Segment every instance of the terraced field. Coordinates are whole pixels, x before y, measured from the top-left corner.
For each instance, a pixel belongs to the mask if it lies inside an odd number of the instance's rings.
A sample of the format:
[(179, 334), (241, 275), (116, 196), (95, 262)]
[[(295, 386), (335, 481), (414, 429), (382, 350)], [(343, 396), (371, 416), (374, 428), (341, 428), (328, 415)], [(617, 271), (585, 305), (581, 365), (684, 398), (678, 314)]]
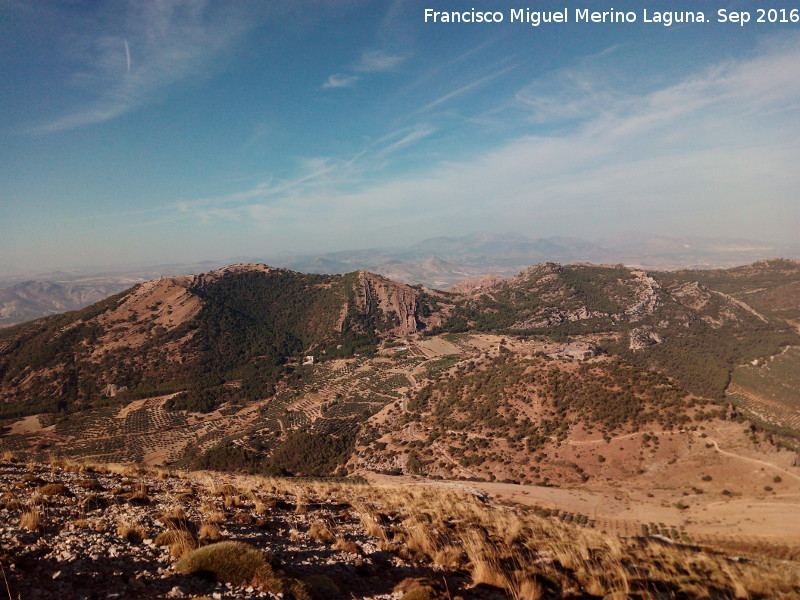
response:
[(734, 371), (727, 392), (728, 399), (763, 421), (800, 431), (800, 347), (788, 347), (782, 353), (755, 365), (751, 364), (737, 367)]
[(149, 464), (169, 464), (188, 466), (193, 458), (217, 445), (230, 442), (248, 447), (256, 446), (263, 450), (272, 448), (292, 430), (302, 430), (328, 435), (354, 434), (363, 422), (389, 404), (402, 399), (410, 384), (406, 374), (427, 360), (422, 356), (394, 356), (387, 358), (336, 360), (299, 368), (279, 389), (275, 395), (246, 405), (226, 404), (207, 414), (166, 410), (164, 404), (172, 395), (136, 400), (124, 405), (109, 406), (72, 414), (36, 436), (22, 434), (6, 435), (6, 447), (23, 450), (39, 450), (43, 455), (68, 448), (71, 456), (118, 462), (134, 461)]

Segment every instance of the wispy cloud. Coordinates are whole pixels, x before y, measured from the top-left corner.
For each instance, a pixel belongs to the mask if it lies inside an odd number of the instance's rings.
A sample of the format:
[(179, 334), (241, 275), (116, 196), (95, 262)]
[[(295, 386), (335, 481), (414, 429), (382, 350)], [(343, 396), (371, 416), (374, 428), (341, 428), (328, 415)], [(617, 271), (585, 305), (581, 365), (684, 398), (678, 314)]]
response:
[(406, 59), (404, 56), (390, 54), (382, 50), (372, 50), (363, 52), (358, 62), (351, 67), (351, 70), (362, 75), (336, 73), (329, 76), (322, 86), (323, 89), (331, 89), (351, 87), (354, 85), (366, 75), (390, 71)]
[(382, 50), (371, 50), (363, 53), (360, 59), (353, 67), (354, 71), (369, 73), (379, 72), (392, 70), (406, 59), (404, 56), (396, 55), (392, 55)]
[[(298, 173), (292, 178), (281, 180), (270, 178), (249, 189), (225, 194), (176, 202), (169, 207), (184, 213), (193, 213), (205, 224), (215, 217), (231, 220), (231, 214), (250, 214), (255, 205), (260, 202), (281, 203), (302, 198), (308, 195), (346, 189), (369, 181), (372, 176), (386, 168), (389, 158), (408, 149), (436, 132), (435, 128), (424, 122), (390, 132), (371, 142), (355, 154), (343, 159), (319, 156), (315, 157), (303, 157), (298, 160)], [(215, 207), (221, 210), (215, 213)]]
[(165, 0), (141, 3), (131, 0), (99, 22), (84, 23), (80, 34), (64, 42), (83, 64), (83, 68), (73, 74), (71, 82), (96, 98), (77, 110), (34, 129), (40, 134), (75, 128), (112, 119), (158, 99), (172, 86), (190, 80), (206, 78), (214, 71), (215, 63), (242, 35), (257, 24), (258, 18), (246, 18), (236, 10), (220, 10), (204, 0)]
[(329, 76), (322, 86), (323, 89), (338, 88), (344, 88), (353, 86), (360, 78), (359, 76), (349, 75), (343, 75), (337, 73)]
[(589, 69), (566, 69), (543, 76), (516, 93), (515, 100), (528, 110), (527, 120), (551, 125), (568, 121), (596, 116), (607, 110), (624, 111), (630, 108), (630, 104), (637, 99), (629, 93), (612, 87)]
[[(389, 136), (385, 136), (382, 141), (389, 142), (378, 149), (378, 154), (383, 157), (413, 145), (432, 134), (437, 130), (428, 124), (419, 124), (406, 131), (396, 132)], [(401, 136), (397, 140), (398, 134)]]
[[(788, 238), (800, 224), (794, 200), (800, 181), (796, 166), (800, 161), (800, 111), (800, 42), (796, 39), (771, 48), (753, 58), (725, 63), (693, 74), (676, 83), (646, 92), (636, 91), (636, 81), (621, 89), (605, 88), (567, 71), (519, 91), (516, 118), (525, 110), (533, 120), (547, 124), (562, 122), (554, 107), (561, 103), (574, 120), (569, 127), (559, 127), (547, 135), (526, 135), (510, 139), (467, 160), (453, 155), (422, 170), (393, 177), (369, 178), (364, 170), (431, 136), (434, 127), (424, 124), (391, 133), (348, 160), (320, 159), (305, 164), (306, 173), (290, 182), (241, 195), (239, 208), (276, 240), (305, 237), (316, 245), (341, 246), (341, 240), (356, 235), (364, 243), (397, 242), (411, 229), (418, 235), (482, 228), (567, 232), (577, 235), (641, 228), (670, 232)], [(498, 73), (477, 80), (427, 105), (430, 109), (495, 77)]]
[(477, 79), (445, 94), (415, 111), (416, 114), (428, 111), (450, 100), (482, 86), (494, 79), (512, 70), (515, 66), (510, 66)]

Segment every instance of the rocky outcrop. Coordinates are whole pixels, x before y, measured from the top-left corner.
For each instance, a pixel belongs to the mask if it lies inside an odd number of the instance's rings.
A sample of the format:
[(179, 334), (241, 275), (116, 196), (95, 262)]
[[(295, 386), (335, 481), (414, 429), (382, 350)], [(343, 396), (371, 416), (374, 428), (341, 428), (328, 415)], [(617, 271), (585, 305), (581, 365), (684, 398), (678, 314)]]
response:
[(664, 341), (661, 335), (655, 331), (650, 327), (640, 327), (631, 330), (629, 334), (629, 349), (634, 351), (641, 350), (647, 347), (662, 343)]
[(482, 293), (493, 288), (505, 280), (497, 275), (488, 274), (481, 277), (468, 279), (449, 287), (447, 291), (467, 295), (473, 295)]
[(610, 318), (609, 313), (590, 310), (584, 306), (578, 309), (569, 311), (563, 310), (553, 310), (545, 315), (517, 322), (512, 325), (512, 329), (530, 329), (550, 327), (554, 327), (565, 323), (593, 319)]
[(636, 281), (638, 285), (636, 293), (636, 304), (626, 309), (625, 314), (629, 322), (636, 322), (648, 316), (653, 314), (661, 303), (659, 295), (661, 291), (661, 285), (653, 278), (643, 272), (634, 271), (633, 274), (637, 277)]
[(368, 313), (376, 308), (381, 311), (389, 326), (387, 332), (396, 335), (407, 335), (417, 332), (421, 325), (417, 318), (418, 306), (417, 299), (419, 292), (409, 286), (392, 281), (375, 274), (364, 271), (359, 271), (358, 276), (359, 285), (356, 301), (356, 309), (363, 313)]

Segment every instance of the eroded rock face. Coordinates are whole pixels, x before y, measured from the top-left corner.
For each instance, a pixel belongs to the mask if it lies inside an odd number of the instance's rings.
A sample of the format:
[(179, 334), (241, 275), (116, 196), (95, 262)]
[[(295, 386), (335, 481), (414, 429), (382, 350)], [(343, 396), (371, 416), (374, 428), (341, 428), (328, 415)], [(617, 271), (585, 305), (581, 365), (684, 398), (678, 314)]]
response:
[(660, 284), (653, 278), (643, 272), (634, 272), (632, 273), (637, 276), (638, 289), (636, 292), (636, 303), (625, 311), (625, 315), (628, 321), (633, 323), (653, 314), (662, 302), (659, 295), (662, 289)]
[(505, 280), (497, 275), (489, 274), (478, 278), (468, 279), (449, 287), (448, 291), (466, 295), (473, 295), (482, 293), (493, 288)]
[(554, 327), (565, 323), (591, 319), (598, 319), (610, 317), (609, 313), (598, 311), (593, 311), (584, 306), (571, 311), (557, 310), (551, 310), (542, 318), (535, 318), (517, 322), (510, 327), (513, 329), (528, 329), (535, 328)]
[(409, 286), (395, 282), (365, 271), (359, 271), (359, 292), (356, 299), (357, 310), (367, 314), (373, 306), (381, 310), (385, 317), (395, 325), (387, 330), (394, 335), (406, 335), (417, 332), (420, 328), (420, 323), (417, 319), (418, 305), (417, 298), (418, 292)]
[(661, 335), (655, 331), (650, 327), (640, 327), (631, 330), (629, 334), (629, 349), (636, 351), (657, 344), (661, 343), (664, 341)]

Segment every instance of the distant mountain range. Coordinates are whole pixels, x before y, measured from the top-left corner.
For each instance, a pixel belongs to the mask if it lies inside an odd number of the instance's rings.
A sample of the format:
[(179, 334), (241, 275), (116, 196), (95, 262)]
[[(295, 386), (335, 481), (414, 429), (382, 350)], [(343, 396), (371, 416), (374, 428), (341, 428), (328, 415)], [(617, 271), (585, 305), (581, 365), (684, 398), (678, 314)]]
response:
[(510, 277), (528, 266), (539, 262), (613, 264), (659, 270), (729, 268), (773, 257), (800, 258), (800, 244), (778, 244), (742, 239), (703, 237), (672, 237), (635, 234), (591, 241), (570, 237), (533, 238), (517, 233), (474, 232), (460, 237), (436, 237), (402, 248), (377, 248), (341, 251), (321, 254), (274, 257), (250, 256), (227, 261), (211, 261), (189, 264), (171, 264), (124, 270), (56, 272), (0, 277), (0, 327), (55, 313), (81, 308), (133, 285), (161, 276), (187, 275), (221, 267), (232, 262), (261, 262), (306, 273), (341, 274), (358, 270), (367, 270), (406, 284), (422, 284), (430, 288), (443, 289), (466, 280), (491, 275)]
[(0, 288), (0, 325), (8, 325), (44, 316), (78, 309), (103, 299), (130, 286), (130, 283), (118, 283), (108, 282), (96, 284), (80, 284), (69, 282), (60, 283), (49, 281), (26, 281)]
[(562, 264), (585, 262), (597, 264), (615, 264), (659, 270), (728, 268), (774, 257), (800, 258), (800, 244), (787, 245), (732, 238), (690, 237), (677, 238), (636, 234), (592, 241), (570, 237), (533, 238), (517, 233), (504, 234), (477, 232), (463, 236), (431, 238), (403, 249), (376, 249), (347, 251), (316, 255), (287, 257), (269, 262), (276, 265), (304, 272), (342, 273), (358, 269), (370, 270), (404, 283), (420, 283), (433, 288), (445, 288), (464, 280), (490, 274), (506, 277), (513, 275), (531, 264), (550, 261)]

